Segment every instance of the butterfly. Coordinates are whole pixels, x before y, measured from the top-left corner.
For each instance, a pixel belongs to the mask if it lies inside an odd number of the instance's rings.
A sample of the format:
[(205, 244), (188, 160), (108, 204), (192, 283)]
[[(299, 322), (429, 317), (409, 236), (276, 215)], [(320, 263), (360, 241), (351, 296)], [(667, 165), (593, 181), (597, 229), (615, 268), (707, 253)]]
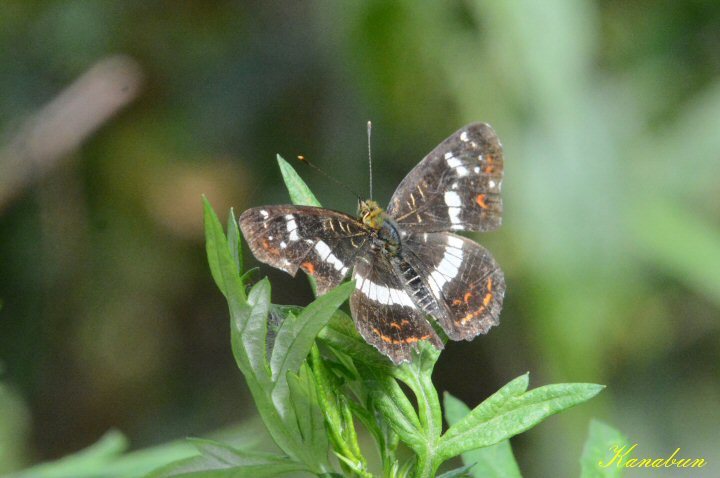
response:
[(294, 275), (301, 269), (316, 279), (317, 293), (324, 294), (342, 282), (352, 270), (355, 287), (350, 299), (351, 313), (357, 329), (364, 339), (397, 364), (412, 360), (412, 349), (424, 340), (441, 350), (444, 343), (427, 317), (431, 317), (451, 340), (469, 340), (498, 324), (505, 290), (504, 276), (497, 263), (486, 249), (475, 242), (450, 231), (491, 231), (501, 226), (502, 202), (500, 194), (504, 163), (501, 144), (492, 128), (485, 123), (473, 123), (459, 130), (442, 142), (411, 170), (394, 192), (385, 211), (373, 200), (360, 201), (357, 218), (341, 212), (317, 207), (285, 205), (250, 208), (239, 217), (240, 226), (252, 252), (258, 260)]

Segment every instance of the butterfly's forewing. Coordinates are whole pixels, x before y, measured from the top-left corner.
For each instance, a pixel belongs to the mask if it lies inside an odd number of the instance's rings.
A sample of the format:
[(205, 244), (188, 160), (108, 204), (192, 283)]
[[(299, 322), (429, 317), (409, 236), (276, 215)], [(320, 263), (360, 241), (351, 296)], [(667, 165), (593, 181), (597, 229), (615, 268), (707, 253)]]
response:
[(432, 232), (452, 230), (485, 231), (496, 229), (501, 223), (502, 205), (500, 191), (503, 174), (503, 156), (501, 144), (492, 128), (485, 123), (476, 123), (467, 126), (450, 136), (425, 157), (402, 181), (392, 197), (388, 207), (388, 214), (393, 217), (400, 226), (409, 231), (422, 232)]
[(473, 241), (451, 233), (415, 233), (407, 236), (403, 242), (403, 257), (419, 274), (439, 305), (440, 311), (433, 314), (449, 337), (454, 340), (469, 340), (481, 333), (486, 333), (494, 325), (498, 325), (505, 289), (505, 285), (503, 273), (488, 251)]
[(411, 351), (421, 341), (428, 341), (438, 348), (443, 348), (443, 344), (420, 310), (416, 306), (405, 288), (401, 278), (391, 262), (392, 258), (381, 251), (369, 249), (357, 257), (353, 277), (356, 282), (356, 289), (350, 299), (351, 312), (358, 330), (365, 340), (391, 359), (395, 364), (411, 360)]
[(255, 207), (246, 211), (239, 217), (239, 224), (252, 252), (258, 260), (287, 272), (294, 276), (299, 268), (316, 278), (318, 294), (323, 294), (342, 282), (353, 265), (356, 255), (364, 248), (368, 238), (368, 232), (362, 224), (352, 217), (342, 213), (326, 209), (307, 206), (283, 206)]

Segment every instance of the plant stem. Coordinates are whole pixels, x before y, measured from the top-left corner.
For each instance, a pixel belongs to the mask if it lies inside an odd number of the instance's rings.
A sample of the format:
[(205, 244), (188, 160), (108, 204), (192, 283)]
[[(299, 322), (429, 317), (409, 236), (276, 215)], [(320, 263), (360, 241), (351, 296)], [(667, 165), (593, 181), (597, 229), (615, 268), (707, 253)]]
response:
[(414, 474), (415, 478), (434, 478), (438, 464), (436, 456), (437, 444), (442, 432), (442, 415), (439, 398), (431, 379), (432, 367), (426, 368), (418, 366), (413, 366), (405, 369), (402, 373), (402, 379), (412, 390), (416, 397), (418, 406), (418, 417), (424, 429), (426, 440), (421, 450), (416, 450), (418, 460)]

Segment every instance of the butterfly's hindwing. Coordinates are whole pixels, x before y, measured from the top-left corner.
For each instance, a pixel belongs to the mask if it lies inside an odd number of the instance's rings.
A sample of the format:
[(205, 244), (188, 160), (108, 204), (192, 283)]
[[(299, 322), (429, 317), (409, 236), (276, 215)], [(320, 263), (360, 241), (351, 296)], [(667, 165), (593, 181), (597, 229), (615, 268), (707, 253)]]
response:
[(357, 257), (353, 277), (356, 282), (356, 289), (350, 299), (351, 312), (358, 330), (367, 342), (371, 344), (397, 364), (411, 359), (411, 351), (421, 341), (427, 340), (437, 348), (443, 348), (443, 344), (421, 310), (417, 307), (392, 263), (392, 258), (379, 250), (369, 249)]
[(253, 253), (258, 260), (285, 271), (294, 276), (299, 268), (316, 278), (318, 294), (323, 294), (339, 284), (346, 277), (354, 262), (354, 258), (365, 246), (368, 236), (368, 231), (362, 224), (352, 217), (336, 211), (307, 206), (267, 206), (247, 210), (240, 216), (239, 223), (243, 233)]
[(496, 229), (501, 224), (502, 204), (500, 193), (504, 164), (502, 147), (493, 129), (485, 123), (475, 123), (467, 126), (449, 137), (424, 158), (401, 182), (391, 199), (387, 211), (401, 227), (413, 232), (434, 232), (452, 230), (485, 231)]
[(486, 333), (494, 325), (498, 325), (505, 289), (504, 276), (498, 265), (487, 250), (469, 239), (450, 233), (419, 233), (406, 236), (403, 245), (403, 256), (419, 275), (439, 305), (440, 311), (431, 313), (452, 340), (469, 340), (481, 333)]

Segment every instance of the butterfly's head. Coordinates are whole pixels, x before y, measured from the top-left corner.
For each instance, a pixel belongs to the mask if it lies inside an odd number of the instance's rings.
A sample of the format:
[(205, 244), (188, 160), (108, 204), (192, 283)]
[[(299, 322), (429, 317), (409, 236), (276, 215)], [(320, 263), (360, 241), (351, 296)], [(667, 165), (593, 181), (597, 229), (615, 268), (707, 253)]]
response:
[(370, 200), (361, 200), (358, 207), (358, 214), (364, 224), (369, 227), (375, 229), (381, 229), (383, 222), (383, 216), (384, 212), (377, 202)]

